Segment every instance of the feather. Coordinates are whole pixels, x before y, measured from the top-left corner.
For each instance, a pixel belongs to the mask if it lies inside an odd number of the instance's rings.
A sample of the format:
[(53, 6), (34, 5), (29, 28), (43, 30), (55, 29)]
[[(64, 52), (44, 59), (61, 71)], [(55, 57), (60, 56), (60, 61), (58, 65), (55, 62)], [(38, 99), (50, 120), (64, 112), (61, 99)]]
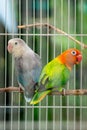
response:
[(71, 70), (74, 64), (80, 63), (81, 59), (82, 61), (82, 56), (80, 51), (74, 48), (70, 48), (72, 49), (69, 49), (64, 52), (55, 58), (46, 65), (44, 67), (41, 73), (39, 80), (39, 87), (36, 92), (33, 98), (30, 103), (31, 104), (36, 104), (40, 102), (46, 95), (55, 90), (61, 91), (63, 90), (63, 86), (66, 85), (66, 84), (70, 77)]
[(30, 101), (34, 94), (35, 88), (35, 86), (37, 83), (38, 82), (42, 67), (41, 60), (39, 56), (40, 55), (38, 55), (29, 47), (28, 46), (22, 39), (18, 38), (15, 38), (8, 41), (8, 51), (13, 54), (15, 61), (15, 66), (17, 74), (17, 78), (19, 86), (24, 90), (24, 96), (26, 101), (29, 102), (30, 102)]

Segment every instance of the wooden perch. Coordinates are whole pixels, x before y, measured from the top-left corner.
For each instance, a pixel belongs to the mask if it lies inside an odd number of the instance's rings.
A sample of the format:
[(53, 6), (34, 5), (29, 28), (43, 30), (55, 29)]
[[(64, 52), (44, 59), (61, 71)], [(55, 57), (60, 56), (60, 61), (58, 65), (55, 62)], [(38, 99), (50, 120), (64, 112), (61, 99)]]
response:
[[(87, 89), (78, 89), (74, 90), (65, 90), (65, 92), (62, 92), (54, 91), (48, 95), (66, 95), (64, 96), (71, 95), (87, 95)], [(16, 92), (23, 93), (23, 90), (19, 88), (21, 87), (7, 87), (5, 88), (0, 88), (0, 92)]]
[(59, 33), (63, 34), (75, 42), (81, 46), (83, 47), (81, 48), (87, 48), (87, 45), (86, 45), (83, 43), (77, 40), (73, 37), (60, 29), (55, 27), (56, 26), (51, 25), (47, 23), (34, 23), (36, 24), (23, 25), (19, 25), (18, 28), (20, 29), (21, 28), (22, 29), (27, 28), (40, 26), (44, 26), (49, 27), (49, 29), (55, 30), (58, 34)]
[(1, 88), (0, 87), (0, 92), (18, 92), (23, 93), (23, 90), (19, 87), (15, 87), (9, 86), (11, 87)]

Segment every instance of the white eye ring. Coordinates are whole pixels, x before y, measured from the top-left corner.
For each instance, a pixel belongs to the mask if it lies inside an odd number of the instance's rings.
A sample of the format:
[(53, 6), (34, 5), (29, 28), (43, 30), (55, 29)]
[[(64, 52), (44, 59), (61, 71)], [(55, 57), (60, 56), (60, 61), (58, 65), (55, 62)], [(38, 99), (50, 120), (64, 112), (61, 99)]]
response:
[(19, 44), (17, 43), (19, 42), (15, 42), (15, 45)]
[(74, 50), (70, 53), (75, 56), (76, 54), (76, 50), (75, 52)]

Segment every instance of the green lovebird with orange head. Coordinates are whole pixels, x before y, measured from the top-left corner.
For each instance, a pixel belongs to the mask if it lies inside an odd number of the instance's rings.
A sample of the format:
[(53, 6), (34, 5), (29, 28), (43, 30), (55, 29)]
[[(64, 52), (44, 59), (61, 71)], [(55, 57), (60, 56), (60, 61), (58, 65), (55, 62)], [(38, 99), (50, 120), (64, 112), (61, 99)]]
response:
[(52, 91), (57, 89), (60, 93), (63, 89), (63, 87), (67, 82), (69, 80), (71, 71), (74, 64), (78, 64), (80, 63), (82, 59), (82, 55), (80, 51), (74, 48), (70, 48), (72, 49), (69, 49), (65, 51), (61, 54), (55, 58), (46, 65), (45, 66), (42, 71), (40, 76), (39, 83), (39, 88), (37, 89), (35, 94), (30, 103), (31, 104), (36, 104), (40, 102), (46, 95), (52, 92)]

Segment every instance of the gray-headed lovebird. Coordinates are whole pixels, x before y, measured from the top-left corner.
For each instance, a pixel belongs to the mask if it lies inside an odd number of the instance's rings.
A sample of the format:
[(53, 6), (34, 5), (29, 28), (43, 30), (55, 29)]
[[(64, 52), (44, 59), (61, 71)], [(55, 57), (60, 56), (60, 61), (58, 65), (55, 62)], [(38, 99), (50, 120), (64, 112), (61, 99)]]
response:
[(8, 41), (8, 52), (13, 54), (15, 61), (15, 66), (17, 74), (17, 80), (19, 85), (24, 91), (24, 95), (26, 102), (30, 102), (34, 94), (35, 88), (35, 87), (38, 82), (42, 67), (41, 59), (40, 59), (39, 55), (34, 52), (24, 41), (25, 40), (23, 40), (19, 38), (14, 38)]

